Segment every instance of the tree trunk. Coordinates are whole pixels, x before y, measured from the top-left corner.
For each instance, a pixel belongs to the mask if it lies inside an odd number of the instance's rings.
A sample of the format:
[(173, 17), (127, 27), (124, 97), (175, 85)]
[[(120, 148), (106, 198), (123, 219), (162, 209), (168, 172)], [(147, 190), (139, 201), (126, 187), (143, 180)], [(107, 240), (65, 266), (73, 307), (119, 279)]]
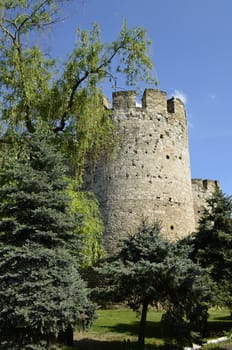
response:
[(60, 342), (65, 345), (72, 346), (73, 344), (73, 330), (70, 324), (66, 329), (65, 331), (59, 333), (58, 340)]
[(141, 347), (142, 348), (144, 348), (145, 342), (145, 336), (146, 322), (148, 306), (149, 305), (148, 301), (145, 301), (142, 306), (142, 312), (140, 322), (139, 330), (138, 343)]

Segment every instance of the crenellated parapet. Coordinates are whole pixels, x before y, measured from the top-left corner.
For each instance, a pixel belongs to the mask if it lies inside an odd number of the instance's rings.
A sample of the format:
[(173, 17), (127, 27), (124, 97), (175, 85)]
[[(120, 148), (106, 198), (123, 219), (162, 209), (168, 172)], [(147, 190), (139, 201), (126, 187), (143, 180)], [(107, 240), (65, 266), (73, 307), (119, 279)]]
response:
[[(114, 92), (112, 98), (112, 107), (114, 114), (118, 115), (117, 112), (118, 110), (121, 114), (125, 112), (125, 116), (128, 116), (128, 112), (132, 113), (136, 110), (139, 112), (133, 114), (133, 116), (139, 118), (143, 119), (150, 118), (152, 114), (152, 116), (162, 115), (168, 121), (172, 123), (176, 120), (182, 121), (186, 125), (186, 116), (185, 107), (182, 101), (178, 98), (174, 97), (167, 99), (167, 95), (166, 92), (153, 89), (145, 89), (142, 97), (141, 104), (137, 100), (136, 91), (122, 91)], [(131, 118), (132, 114), (128, 117)]]
[(220, 184), (218, 180), (202, 179), (194, 179), (196, 178), (192, 179), (192, 184), (196, 191), (204, 191), (202, 192), (211, 191), (209, 192), (215, 191), (215, 190), (220, 188)]
[(185, 112), (184, 104), (179, 98), (173, 97), (171, 99), (167, 99), (167, 95), (166, 92), (154, 89), (145, 89), (142, 98), (141, 103), (141, 107), (138, 107), (137, 101), (136, 99), (137, 95), (135, 90), (127, 91), (118, 91), (113, 93), (112, 98), (112, 108), (118, 110), (134, 108), (140, 108), (144, 109), (158, 111), (156, 110), (165, 111), (171, 113), (177, 113), (181, 112), (181, 113)]

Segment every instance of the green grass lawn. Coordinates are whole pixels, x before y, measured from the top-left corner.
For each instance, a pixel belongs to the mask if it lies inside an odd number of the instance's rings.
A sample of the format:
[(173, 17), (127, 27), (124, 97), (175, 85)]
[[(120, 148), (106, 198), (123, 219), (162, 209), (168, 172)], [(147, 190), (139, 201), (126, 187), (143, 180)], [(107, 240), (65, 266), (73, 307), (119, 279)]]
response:
[[(139, 316), (134, 312), (129, 309), (120, 309), (116, 310), (98, 310), (98, 318), (88, 333), (97, 337), (110, 339), (130, 341), (136, 341), (138, 332), (139, 322)], [(151, 311), (148, 314), (146, 332), (146, 336), (150, 341), (152, 343), (156, 342), (161, 343), (162, 341), (159, 324), (163, 312)]]
[(208, 323), (208, 336), (209, 338), (226, 335), (232, 335), (232, 319), (228, 310), (214, 309), (209, 311), (211, 312), (210, 313)]
[[(137, 349), (136, 345), (139, 323), (139, 319), (136, 315), (136, 313), (128, 309), (115, 309), (111, 310), (98, 310), (98, 318), (88, 332), (75, 332), (76, 345), (74, 349), (85, 350), (132, 350)], [(232, 333), (232, 322), (228, 310), (211, 310), (208, 325), (208, 337), (211, 338), (220, 337)], [(146, 334), (146, 349), (163, 349), (163, 341), (159, 321), (163, 313), (151, 310), (148, 315)], [(207, 349), (219, 349), (219, 345), (215, 346), (207, 347)]]
[[(121, 308), (123, 309), (103, 310), (98, 310), (98, 318), (91, 328), (88, 332), (75, 333), (75, 337), (77, 340), (77, 344), (76, 349), (83, 350), (132, 350), (137, 349), (137, 339), (139, 323), (139, 318), (137, 314), (129, 309)], [(147, 322), (146, 341), (147, 349), (161, 349), (163, 342), (160, 332), (159, 323), (163, 312), (151, 311), (148, 314)]]

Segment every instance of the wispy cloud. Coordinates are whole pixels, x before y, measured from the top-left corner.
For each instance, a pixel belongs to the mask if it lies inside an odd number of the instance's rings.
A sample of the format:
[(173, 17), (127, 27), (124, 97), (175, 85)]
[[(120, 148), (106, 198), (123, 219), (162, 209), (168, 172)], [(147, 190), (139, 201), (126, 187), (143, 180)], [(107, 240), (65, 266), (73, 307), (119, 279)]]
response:
[[(184, 104), (186, 106), (188, 101), (187, 94), (181, 90), (175, 89), (173, 89), (172, 92), (171, 96), (173, 96), (180, 99)], [(194, 120), (193, 116), (188, 110), (188, 116), (187, 121), (188, 119), (188, 127), (189, 129), (193, 129), (194, 128), (194, 124), (193, 120)]]
[(194, 127), (193, 121), (193, 117), (191, 113), (188, 113), (187, 121), (188, 125), (189, 130), (190, 129), (193, 129)]
[(172, 94), (173, 96), (178, 98), (182, 100), (182, 101), (186, 106), (187, 102), (187, 96), (183, 91), (176, 89), (175, 89)]
[(208, 95), (210, 99), (215, 100), (216, 98), (216, 94), (215, 93), (211, 93)]

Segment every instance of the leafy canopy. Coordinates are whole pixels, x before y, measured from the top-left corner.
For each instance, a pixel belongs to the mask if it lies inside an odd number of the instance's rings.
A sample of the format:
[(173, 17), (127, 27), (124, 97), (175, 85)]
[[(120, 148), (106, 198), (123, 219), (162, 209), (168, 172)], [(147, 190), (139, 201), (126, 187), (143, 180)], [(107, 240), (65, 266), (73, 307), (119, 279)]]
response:
[(40, 47), (34, 43), (33, 38), (46, 28), (59, 21), (65, 1), (47, 0), (0, 0), (0, 7), (0, 130), (1, 142), (8, 142), (15, 133), (21, 133), (26, 130), (32, 133), (37, 130), (44, 129), (56, 134), (56, 141), (64, 153), (69, 157), (71, 174), (75, 175), (81, 179), (84, 165), (88, 159), (94, 163), (103, 150), (112, 149), (114, 142), (114, 129), (109, 112), (104, 104), (103, 92), (104, 84), (107, 80), (112, 82), (114, 88), (117, 88), (117, 76), (123, 76), (126, 84), (130, 86), (135, 85), (142, 80), (153, 84), (157, 82), (151, 76), (152, 63), (148, 53), (149, 42), (143, 28), (128, 29), (126, 23), (123, 23), (118, 39), (108, 44), (104, 44), (101, 39), (99, 27), (95, 24), (91, 30), (77, 30), (77, 38), (73, 50), (61, 66)]
[(80, 219), (80, 223), (75, 227), (75, 232), (83, 238), (81, 251), (83, 255), (84, 259), (83, 263), (83, 267), (91, 266), (104, 256), (103, 240), (102, 238), (104, 227), (99, 208), (98, 203), (93, 193), (89, 192), (82, 192), (78, 191), (75, 185), (74, 180), (69, 184), (67, 193), (71, 199), (70, 210), (73, 214), (78, 213)]

